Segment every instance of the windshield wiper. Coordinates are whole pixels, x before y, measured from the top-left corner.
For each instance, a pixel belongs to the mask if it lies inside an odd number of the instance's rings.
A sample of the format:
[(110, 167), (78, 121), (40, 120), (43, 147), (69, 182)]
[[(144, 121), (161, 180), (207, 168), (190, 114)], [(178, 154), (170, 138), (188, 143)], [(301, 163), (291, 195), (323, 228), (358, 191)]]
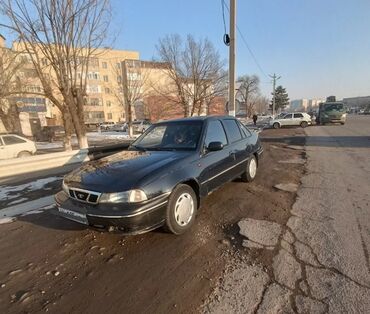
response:
[(132, 148), (139, 150), (137, 151), (141, 151), (145, 152), (146, 150), (144, 147), (135, 145), (131, 145), (131, 147), (134, 147)]

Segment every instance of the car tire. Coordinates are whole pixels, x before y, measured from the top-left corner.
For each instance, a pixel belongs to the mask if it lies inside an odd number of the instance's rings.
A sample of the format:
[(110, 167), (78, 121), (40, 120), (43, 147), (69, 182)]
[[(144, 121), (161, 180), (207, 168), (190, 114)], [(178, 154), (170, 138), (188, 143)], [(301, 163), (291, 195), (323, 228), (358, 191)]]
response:
[(191, 227), (194, 222), (198, 205), (197, 201), (197, 197), (193, 189), (188, 185), (184, 184), (180, 184), (175, 187), (171, 194), (167, 205), (165, 225), (164, 227), (166, 231), (178, 235), (182, 234), (185, 232)]
[(308, 125), (309, 124), (305, 121), (302, 121), (300, 124), (300, 125), (302, 128), (306, 128)]
[(254, 155), (248, 160), (245, 172), (242, 174), (241, 178), (243, 182), (250, 182), (254, 180), (256, 176), (258, 167), (258, 165), (256, 157)]
[(273, 124), (273, 128), (275, 129), (279, 129), (280, 128), (280, 124), (276, 122)]
[(344, 121), (342, 124), (341, 122), (341, 125), (345, 125)]
[(17, 157), (19, 158), (28, 157), (32, 155), (32, 153), (28, 151), (22, 151), (18, 153)]

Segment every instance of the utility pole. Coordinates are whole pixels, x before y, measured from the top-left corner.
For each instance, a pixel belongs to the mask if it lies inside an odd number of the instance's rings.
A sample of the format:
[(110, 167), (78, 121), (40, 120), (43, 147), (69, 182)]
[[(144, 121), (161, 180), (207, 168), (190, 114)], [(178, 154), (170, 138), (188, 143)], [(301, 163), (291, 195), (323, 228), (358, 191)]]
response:
[(274, 118), (275, 114), (275, 104), (276, 98), (275, 93), (276, 85), (276, 81), (281, 78), (281, 76), (277, 77), (275, 73), (273, 75), (269, 75), (273, 80), (273, 98), (272, 115)]
[(236, 0), (230, 0), (230, 35), (229, 58), (229, 109), (229, 115), (235, 116), (235, 70), (236, 56), (235, 52), (236, 46), (236, 39), (235, 35), (236, 27)]

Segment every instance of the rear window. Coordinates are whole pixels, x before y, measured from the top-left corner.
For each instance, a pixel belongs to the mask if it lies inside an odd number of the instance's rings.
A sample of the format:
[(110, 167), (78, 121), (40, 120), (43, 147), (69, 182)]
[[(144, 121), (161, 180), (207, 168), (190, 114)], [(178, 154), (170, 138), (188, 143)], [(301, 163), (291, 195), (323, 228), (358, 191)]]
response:
[(299, 113), (295, 113), (297, 114), (294, 114), (294, 118), (303, 118), (303, 114)]
[(226, 119), (228, 120), (223, 120), (223, 123), (225, 127), (227, 135), (231, 143), (235, 142), (241, 139), (242, 137), (240, 130), (235, 120), (231, 119)]
[(248, 137), (252, 136), (251, 130), (250, 132), (246, 126), (245, 126), (240, 122), (238, 122), (238, 124), (242, 132), (243, 137)]
[(5, 144), (6, 145), (10, 145), (22, 143), (25, 143), (26, 141), (22, 139), (15, 136), (3, 136), (3, 140)]

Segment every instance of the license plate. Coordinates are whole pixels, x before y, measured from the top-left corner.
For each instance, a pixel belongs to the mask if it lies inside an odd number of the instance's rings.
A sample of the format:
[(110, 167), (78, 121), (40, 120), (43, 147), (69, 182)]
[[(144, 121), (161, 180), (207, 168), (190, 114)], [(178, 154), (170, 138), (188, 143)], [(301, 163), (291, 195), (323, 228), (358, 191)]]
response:
[(67, 209), (59, 207), (59, 211), (62, 215), (64, 217), (71, 220), (84, 224), (88, 225), (88, 221), (85, 214), (84, 214)]

